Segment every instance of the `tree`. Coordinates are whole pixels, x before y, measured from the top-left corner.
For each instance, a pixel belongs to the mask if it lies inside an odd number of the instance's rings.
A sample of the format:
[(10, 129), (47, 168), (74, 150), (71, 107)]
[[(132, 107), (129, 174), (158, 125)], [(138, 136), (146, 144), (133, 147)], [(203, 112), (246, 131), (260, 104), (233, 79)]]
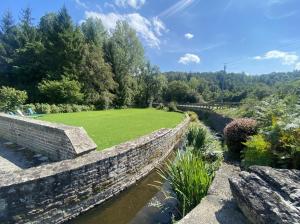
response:
[(183, 81), (173, 81), (169, 83), (167, 91), (165, 96), (167, 101), (172, 101), (188, 103), (196, 103), (202, 100), (202, 98), (195, 90), (191, 90), (188, 85), (188, 84)]
[(13, 88), (2, 86), (4, 87), (0, 88), (0, 111), (5, 111), (5, 112), (9, 111), (13, 111), (20, 106), (26, 102), (27, 98), (27, 93), (24, 91), (20, 91)]
[(18, 30), (14, 23), (12, 15), (10, 11), (7, 11), (3, 16), (1, 21), (0, 28), (1, 28), (0, 35), (0, 48), (1, 52), (0, 59), (0, 79), (3, 84), (13, 84), (12, 70), (13, 68), (12, 64), (13, 62), (16, 49), (18, 49), (19, 45), (20, 45), (18, 39)]
[(41, 42), (36, 29), (32, 24), (32, 20), (31, 11), (29, 7), (22, 11), (21, 22), (18, 27), (19, 32), (18, 39), (20, 44), (19, 48), (15, 50), (14, 60), (12, 62), (13, 67), (12, 72), (12, 76), (14, 80), (13, 86), (17, 88), (26, 90), (29, 95), (29, 100), (32, 102), (36, 101), (40, 98), (38, 96), (37, 85), (44, 77), (45, 79), (45, 74), (41, 72), (42, 70), (43, 64), (42, 60), (44, 51), (45, 50), (44, 46)]
[(138, 92), (139, 92), (136, 97), (136, 101), (138, 105), (145, 107), (148, 106), (152, 106), (153, 101), (157, 100), (160, 101), (162, 96), (163, 92), (167, 85), (167, 81), (165, 77), (161, 75), (158, 67), (156, 66), (152, 66), (149, 61), (142, 69), (141, 71), (141, 75), (138, 76), (138, 88), (139, 88)]
[(81, 29), (84, 35), (84, 36), (86, 43), (93, 44), (99, 47), (102, 47), (105, 40), (106, 41), (108, 37), (108, 36), (104, 26), (103, 25), (100, 19), (88, 18), (85, 22), (81, 24)]
[(124, 106), (132, 105), (134, 101), (135, 96), (137, 92), (136, 77), (140, 75), (141, 69), (144, 63), (144, 51), (142, 46), (137, 36), (135, 31), (129, 26), (127, 22), (119, 21), (113, 34), (106, 47), (106, 58), (111, 64), (115, 75), (115, 79), (118, 84), (116, 105), (121, 106), (126, 105)]
[(45, 80), (41, 82), (38, 86), (38, 88), (40, 92), (44, 97), (45, 102), (50, 103), (58, 104), (63, 103), (81, 103), (83, 98), (83, 95), (80, 90), (81, 90), (81, 86), (79, 82), (74, 80), (71, 80), (63, 76), (62, 80), (49, 81)]
[(115, 97), (114, 93), (117, 87), (117, 83), (114, 81), (113, 76), (112, 70), (110, 65), (104, 61), (102, 49), (100, 46), (91, 43), (90, 45), (86, 45), (84, 56), (82, 69), (80, 78), (80, 82), (83, 83), (83, 92), (85, 95), (85, 102), (99, 106), (101, 108), (107, 108), (112, 105), (113, 101)]
[(80, 74), (80, 68), (84, 51), (84, 44), (83, 35), (79, 28), (74, 27), (73, 23), (65, 7), (63, 7), (57, 15), (49, 14), (41, 19), (40, 27), (42, 39), (42, 43), (44, 44), (45, 48), (43, 63), (45, 66), (44, 71), (47, 75), (49, 79), (54, 80), (58, 80), (62, 78), (62, 76), (68, 77), (71, 79), (77, 80)]

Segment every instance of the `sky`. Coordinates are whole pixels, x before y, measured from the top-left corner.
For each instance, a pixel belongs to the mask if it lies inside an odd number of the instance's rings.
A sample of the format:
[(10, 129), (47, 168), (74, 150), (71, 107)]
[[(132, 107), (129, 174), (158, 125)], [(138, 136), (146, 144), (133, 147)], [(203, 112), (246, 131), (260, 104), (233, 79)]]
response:
[(37, 25), (40, 17), (49, 12), (56, 12), (65, 4), (75, 23), (80, 24), (89, 17), (100, 18), (107, 30), (113, 30), (118, 20), (126, 20), (135, 29), (143, 44), (147, 58), (154, 64), (159, 66), (162, 71), (175, 71), (196, 72), (217, 71), (222, 70), (225, 63), (228, 72), (244, 72), (248, 74), (263, 74), (273, 72), (300, 70), (300, 0), (110, 0), (6, 0), (1, 2), (0, 9), (2, 15), (7, 9), (12, 12), (17, 23), (22, 8), (30, 6)]

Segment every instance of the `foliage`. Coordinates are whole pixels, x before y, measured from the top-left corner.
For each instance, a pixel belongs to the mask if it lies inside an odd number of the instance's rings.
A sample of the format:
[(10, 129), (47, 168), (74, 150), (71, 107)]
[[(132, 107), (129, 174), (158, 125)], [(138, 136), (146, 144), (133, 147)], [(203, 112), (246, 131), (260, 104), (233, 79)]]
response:
[(184, 119), (184, 115), (180, 113), (169, 112), (153, 109), (121, 109), (119, 110), (91, 111), (77, 113), (49, 114), (45, 115), (39, 118), (43, 120), (53, 122), (82, 127), (86, 130), (89, 135), (95, 142), (100, 150), (143, 136), (161, 128), (173, 128)]
[(47, 102), (52, 103), (77, 103), (81, 102), (83, 98), (83, 94), (80, 92), (81, 88), (81, 86), (79, 82), (74, 80), (70, 80), (67, 78), (63, 78), (62, 80), (56, 81), (47, 81), (45, 80), (41, 82), (38, 86), (38, 88), (41, 93), (45, 98)]
[(182, 81), (171, 81), (168, 85), (167, 92), (166, 90), (165, 97), (166, 101), (172, 101), (190, 103), (196, 103), (203, 102), (203, 101), (200, 95), (194, 90), (190, 89), (190, 88), (187, 83), (186, 83)]
[(191, 111), (188, 111), (187, 113), (189, 116), (191, 122), (197, 122), (198, 120), (198, 116), (195, 112)]
[(272, 166), (274, 163), (274, 159), (272, 154), (270, 150), (271, 146), (271, 144), (265, 140), (263, 135), (253, 135), (255, 136), (251, 136), (249, 140), (245, 143), (245, 148), (242, 153), (243, 162), (242, 160), (242, 162), (244, 167), (247, 168), (252, 165), (257, 165)]
[(24, 104), (28, 97), (26, 92), (24, 91), (20, 91), (13, 88), (3, 86), (3, 87), (0, 88), (0, 111), (5, 111), (5, 112), (9, 111), (13, 111), (17, 109), (20, 105)]
[(165, 170), (159, 170), (159, 174), (170, 183), (172, 189), (175, 193), (180, 206), (180, 211), (183, 217), (188, 212), (192, 210), (195, 206), (199, 204), (201, 200), (207, 193), (207, 191), (215, 175), (215, 171), (219, 168), (222, 157), (222, 151), (220, 143), (212, 134), (207, 127), (198, 121), (191, 123), (187, 136), (188, 144), (188, 147), (186, 151), (178, 151), (174, 162), (169, 162)]
[(224, 135), (226, 143), (228, 147), (229, 151), (235, 154), (239, 154), (240, 152), (244, 147), (243, 142), (244, 142), (251, 136), (257, 133), (257, 123), (255, 120), (247, 118), (239, 118), (241, 119), (236, 119), (229, 123), (224, 129)]
[(180, 152), (177, 153), (177, 157), (174, 162), (170, 162), (167, 166), (166, 171), (160, 171), (161, 176), (169, 181), (171, 187), (175, 193), (180, 204), (182, 215), (183, 217), (196, 206), (200, 203), (201, 199), (206, 195), (213, 178), (213, 175), (211, 175), (211, 170), (208, 164), (207, 164), (199, 157), (194, 154), (190, 151), (187, 151), (182, 153)]
[(53, 104), (41, 103), (38, 103), (34, 104), (28, 104), (24, 105), (21, 107), (23, 111), (27, 112), (30, 107), (35, 113), (40, 114), (60, 113), (67, 113), (76, 112), (87, 111), (91, 111), (95, 110), (95, 107), (92, 105), (86, 105), (66, 104)]
[(177, 103), (173, 101), (169, 103), (168, 106), (168, 110), (172, 112), (177, 111), (178, 111), (177, 107)]
[[(300, 169), (300, 119), (300, 113), (299, 96), (291, 95), (282, 98), (278, 95), (271, 96), (260, 102), (256, 102), (253, 106), (253, 116), (258, 121), (259, 133), (267, 143), (270, 146), (265, 154), (271, 157), (273, 161), (272, 166), (282, 168), (293, 168)], [(250, 140), (245, 143), (246, 145), (251, 144), (252, 151), (261, 151), (259, 139), (255, 138), (254, 140)], [(261, 163), (258, 157), (257, 159), (257, 163)], [(255, 140), (259, 143), (255, 144)], [(255, 160), (253, 159), (253, 163), (255, 164)]]
[(39, 87), (40, 82), (60, 82), (65, 78), (81, 84), (80, 92), (85, 103), (94, 105), (98, 108), (105, 109), (115, 107), (119, 108), (131, 106), (149, 107), (154, 102), (162, 102), (167, 103), (173, 101), (180, 103), (230, 102), (244, 102), (245, 107), (242, 111), (248, 117), (254, 116), (255, 112), (251, 106), (249, 98), (253, 103), (273, 94), (281, 96), (293, 94), (299, 96), (300, 71), (255, 76), (233, 73), (225, 74), (224, 71), (196, 73), (169, 72), (161, 74), (158, 67), (151, 65), (146, 61), (143, 47), (135, 31), (124, 21), (119, 21), (115, 29), (110, 31), (106, 30), (100, 19), (89, 18), (79, 26), (74, 23), (66, 8), (62, 7), (58, 12), (44, 14), (39, 21), (33, 24), (32, 11), (28, 8), (22, 10), (18, 23), (14, 23), (13, 16), (9, 11), (5, 12), (0, 22), (0, 85), (7, 86), (26, 91), (28, 95), (28, 101), (32, 103), (76, 103), (73, 98), (61, 99), (49, 99), (49, 95), (41, 94)]

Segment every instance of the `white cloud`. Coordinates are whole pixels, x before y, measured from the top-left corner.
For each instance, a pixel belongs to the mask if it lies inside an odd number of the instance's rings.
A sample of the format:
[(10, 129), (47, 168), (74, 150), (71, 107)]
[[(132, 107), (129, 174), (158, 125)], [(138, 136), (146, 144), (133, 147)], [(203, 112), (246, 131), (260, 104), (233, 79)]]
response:
[(86, 9), (89, 7), (86, 5), (87, 4), (80, 0), (75, 0), (75, 1), (77, 5)]
[(165, 10), (161, 13), (160, 13), (159, 17), (168, 17), (173, 15), (183, 10), (189, 6), (195, 1), (193, 0), (181, 0), (179, 1), (170, 7)]
[(156, 17), (150, 20), (142, 16), (138, 13), (126, 14), (111, 13), (105, 14), (92, 11), (86, 11), (85, 14), (86, 18), (96, 18), (101, 19), (102, 22), (105, 27), (109, 30), (114, 29), (116, 25), (117, 21), (127, 21), (130, 26), (134, 29), (135, 29), (139, 36), (142, 37), (149, 46), (159, 48), (160, 42), (159, 36), (161, 36), (163, 31), (168, 31), (163, 23), (163, 22)]
[(252, 59), (259, 60), (277, 59), (279, 59), (280, 60), (282, 64), (287, 65), (292, 65), (296, 63), (298, 61), (299, 57), (296, 53), (292, 52), (286, 52), (275, 50), (274, 50), (266, 52), (263, 56), (256, 56)]
[(200, 63), (200, 57), (194, 54), (186, 53), (188, 54), (186, 54), (179, 59), (178, 63), (184, 64), (197, 63), (197, 64)]
[(296, 62), (295, 69), (295, 70), (299, 70), (300, 72), (300, 62), (298, 62), (297, 64)]
[(195, 36), (194, 35), (190, 33), (187, 33), (184, 35), (186, 39), (191, 39)]
[(153, 27), (157, 35), (160, 36), (162, 35), (162, 32), (166, 32), (168, 31), (165, 25), (158, 17), (154, 17), (152, 20)]
[(124, 8), (129, 6), (130, 7), (135, 8), (133, 9), (138, 9), (142, 7), (146, 2), (146, 0), (115, 0), (115, 4), (120, 7), (124, 7)]

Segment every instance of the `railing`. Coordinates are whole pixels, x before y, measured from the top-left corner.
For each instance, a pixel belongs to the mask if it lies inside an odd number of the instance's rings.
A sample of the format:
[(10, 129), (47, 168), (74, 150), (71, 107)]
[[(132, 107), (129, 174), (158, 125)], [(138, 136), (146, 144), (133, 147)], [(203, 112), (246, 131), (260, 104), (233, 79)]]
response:
[[(207, 103), (203, 104), (191, 103), (185, 103), (177, 104), (177, 107), (196, 108), (203, 109), (213, 110), (218, 109), (230, 108), (237, 107), (241, 104), (238, 102), (224, 102), (222, 103)], [(161, 103), (154, 103), (151, 105), (156, 106), (157, 106)]]

